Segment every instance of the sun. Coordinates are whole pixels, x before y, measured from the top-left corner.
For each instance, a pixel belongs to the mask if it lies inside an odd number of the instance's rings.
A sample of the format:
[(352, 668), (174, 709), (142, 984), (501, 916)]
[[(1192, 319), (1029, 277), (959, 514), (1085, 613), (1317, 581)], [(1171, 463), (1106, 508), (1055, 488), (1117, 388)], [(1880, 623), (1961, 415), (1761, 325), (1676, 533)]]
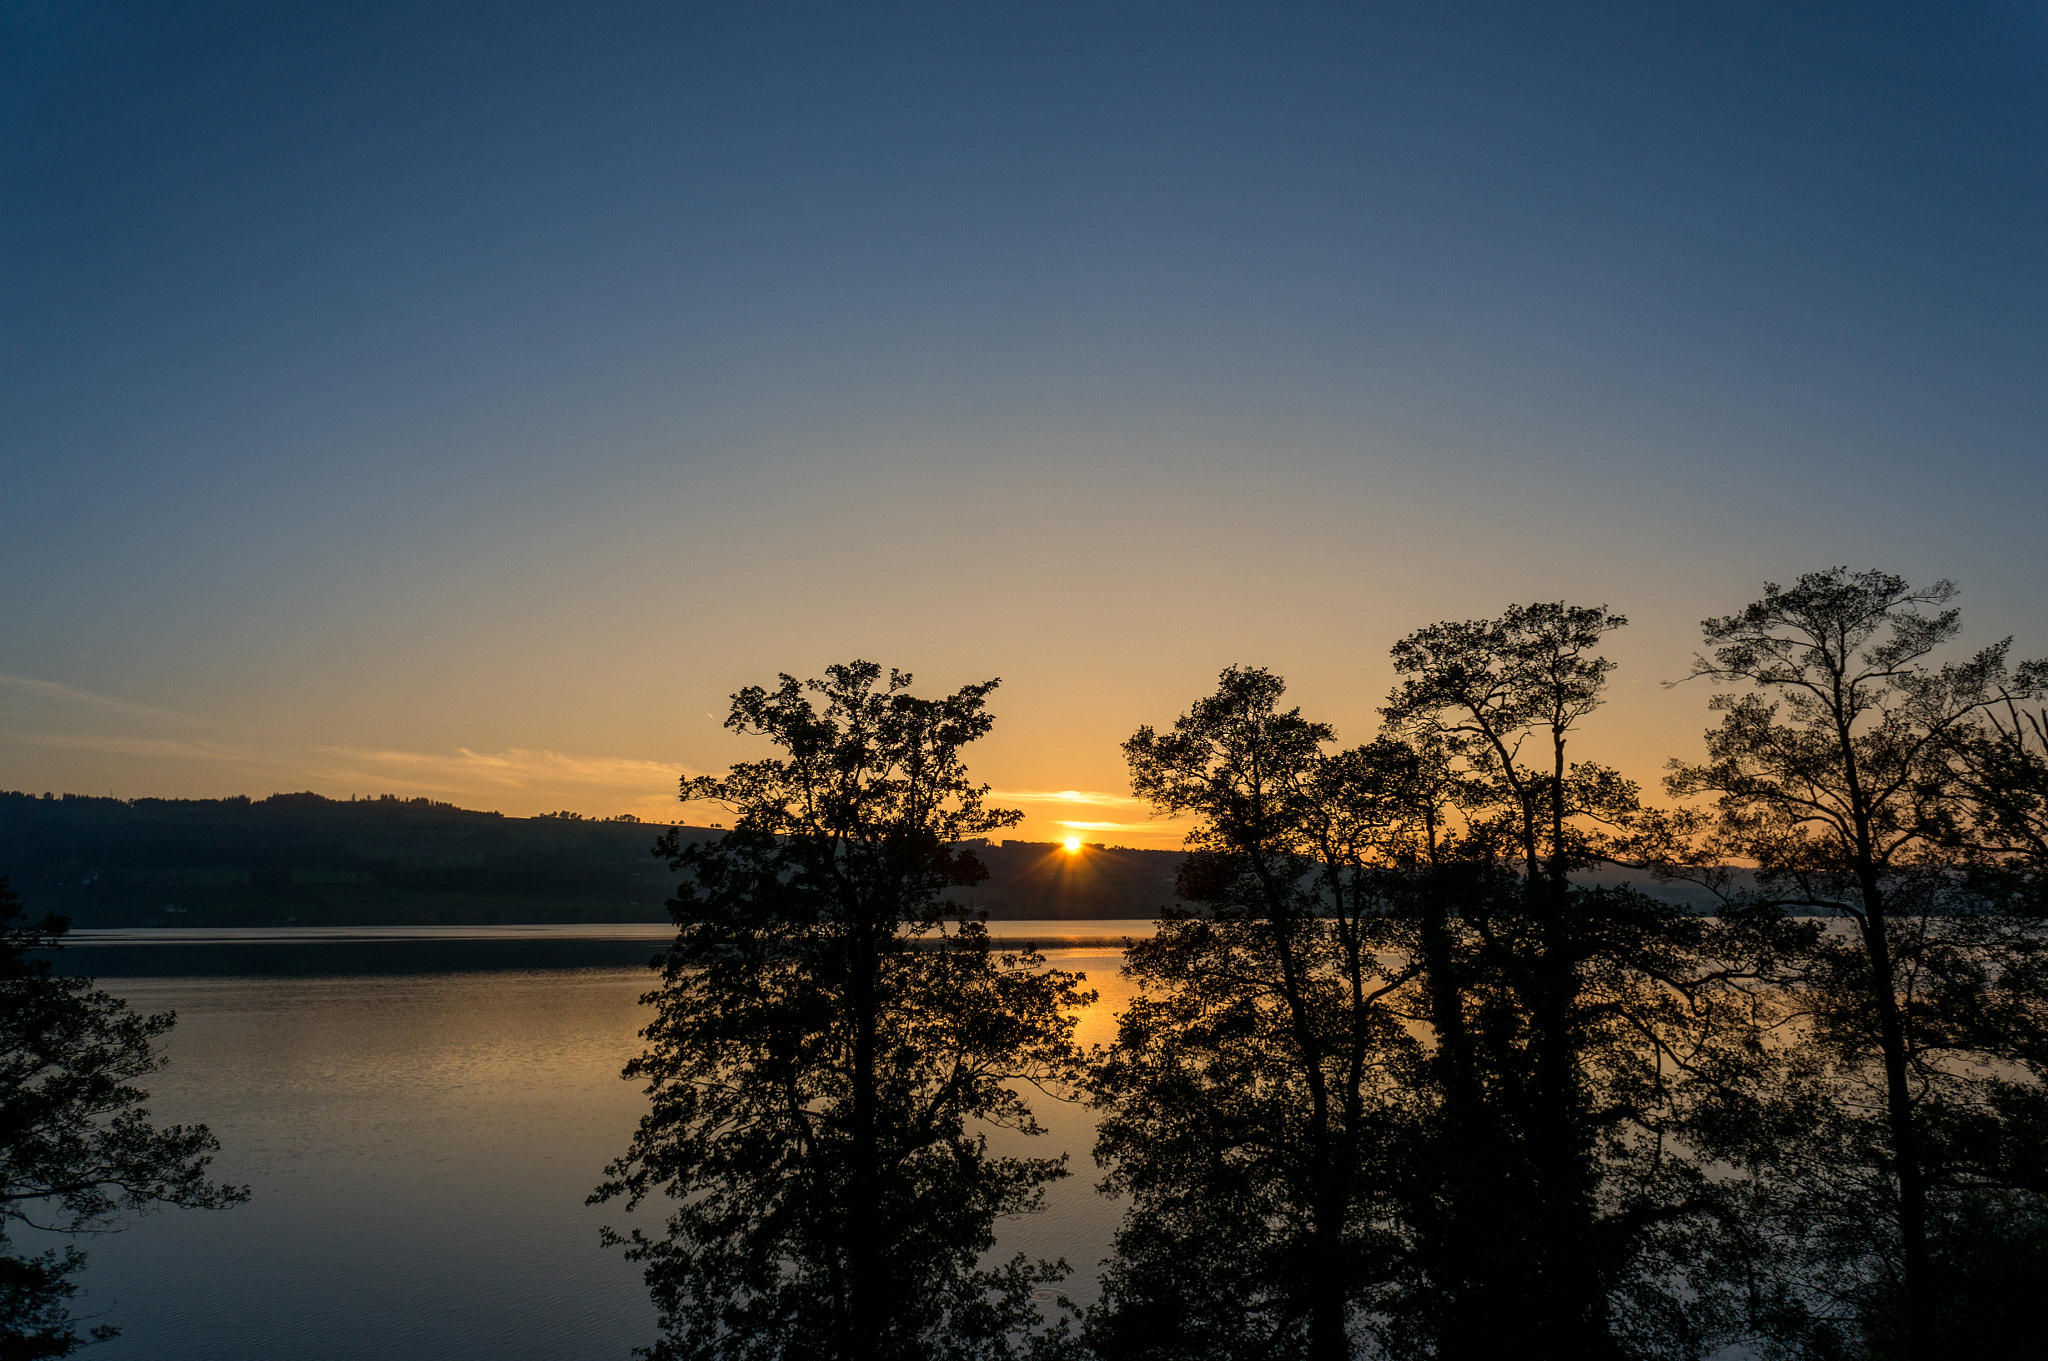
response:
[(1070, 835), (1065, 838), (1063, 844), (1066, 851), (1071, 854), (1080, 852), (1082, 842), (1079, 836)]

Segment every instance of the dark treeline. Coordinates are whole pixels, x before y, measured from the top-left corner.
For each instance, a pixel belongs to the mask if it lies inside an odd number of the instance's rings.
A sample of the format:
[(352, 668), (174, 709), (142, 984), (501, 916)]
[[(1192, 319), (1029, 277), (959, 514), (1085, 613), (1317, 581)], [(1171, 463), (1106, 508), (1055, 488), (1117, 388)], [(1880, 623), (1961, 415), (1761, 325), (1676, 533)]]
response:
[[(1625, 619), (1604, 608), (1541, 604), (1419, 630), (1397, 643), (1381, 733), (1348, 749), (1258, 667), (1234, 667), (1169, 726), (1141, 728), (1125, 746), (1135, 791), (1196, 825), (1177, 875), (1178, 906), (1124, 967), (1135, 993), (1110, 1042), (1083, 1053), (1071, 1039), (1086, 980), (995, 946), (958, 894), (987, 875), (973, 842), (1016, 820), (967, 777), (961, 749), (987, 731), (989, 683), (929, 701), (865, 662), (735, 695), (729, 726), (770, 738), (779, 754), (684, 788), (737, 814), (722, 840), (664, 844), (683, 881), (645, 1053), (627, 1072), (652, 1098), (636, 1140), (593, 1199), (668, 1200), (666, 1227), (626, 1238), (662, 1312), (654, 1358), (1697, 1358), (1731, 1343), (1785, 1359), (2048, 1356), (2040, 1299), (2048, 1282), (2048, 892), (2048, 774), (2041, 663), (2009, 666), (2005, 645), (1957, 656), (1953, 589), (1840, 570), (1812, 574), (1706, 626), (1694, 673), (1718, 716), (1703, 762), (1673, 765), (1666, 806), (1574, 748), (1599, 711), (1612, 667), (1599, 650)], [(1097, 1109), (1100, 1184), (1125, 1210), (1097, 1304), (1038, 1303), (1071, 1264), (995, 1257), (995, 1228), (1073, 1168), (991, 1151), (989, 1128), (1035, 1132), (1034, 1101), (1084, 1099)], [(1622, 882), (1617, 872), (1706, 894), (1711, 914)]]
[(1088, 843), (1077, 853), (1068, 853), (1062, 843), (980, 838), (966, 845), (986, 874), (975, 883), (950, 887), (946, 896), (993, 920), (1126, 918), (1151, 919), (1172, 899), (1184, 851), (1145, 850)]
[(648, 828), (635, 820), (556, 816), (509, 818), (422, 799), (335, 800), (308, 793), (214, 800), (121, 799), (0, 792), (0, 857), (20, 893), (43, 909), (63, 913), (78, 927), (148, 926), (428, 924), (661, 920), (665, 878), (647, 853)]
[[(569, 814), (517, 819), (419, 798), (329, 799), (310, 792), (213, 800), (133, 799), (0, 791), (0, 859), (19, 891), (42, 907), (66, 914), (75, 927), (474, 924), (663, 921), (667, 878), (648, 854), (648, 828), (629, 817), (585, 818)], [(1182, 852), (1095, 846), (1071, 856), (1057, 843), (983, 839), (975, 847), (989, 877), (951, 895), (993, 919), (1152, 917), (1171, 896)], [(711, 827), (684, 827), (679, 835), (700, 840), (720, 835)]]

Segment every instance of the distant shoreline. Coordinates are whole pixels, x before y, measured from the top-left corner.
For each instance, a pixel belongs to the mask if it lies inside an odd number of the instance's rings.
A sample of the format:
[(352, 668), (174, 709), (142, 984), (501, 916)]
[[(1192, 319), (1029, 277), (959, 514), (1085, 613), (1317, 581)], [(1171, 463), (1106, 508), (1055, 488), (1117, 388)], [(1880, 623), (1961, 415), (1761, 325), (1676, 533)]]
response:
[[(644, 923), (573, 923), (521, 926), (233, 927), (144, 927), (75, 930), (52, 956), (58, 973), (109, 979), (195, 977), (317, 977), (645, 967), (674, 934), (673, 926)], [(991, 922), (991, 940), (997, 949), (1120, 951), (1128, 939), (1150, 937), (1157, 927), (1153, 920), (1109, 919), (1088, 925), (1113, 928), (1076, 934), (1070, 921)]]

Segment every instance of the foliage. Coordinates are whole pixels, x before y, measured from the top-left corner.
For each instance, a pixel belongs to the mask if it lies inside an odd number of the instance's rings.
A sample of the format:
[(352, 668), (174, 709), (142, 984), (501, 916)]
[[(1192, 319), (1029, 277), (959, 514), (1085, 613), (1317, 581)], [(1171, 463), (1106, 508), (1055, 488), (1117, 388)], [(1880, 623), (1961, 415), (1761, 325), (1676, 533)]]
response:
[[(86, 979), (55, 976), (47, 953), (59, 948), (69, 923), (53, 915), (32, 922), (5, 880), (0, 880), (0, 1250), (8, 1246), (8, 1231), (28, 1228), (71, 1235), (114, 1228), (122, 1214), (160, 1204), (218, 1208), (247, 1199), (246, 1189), (216, 1185), (205, 1175), (217, 1143), (205, 1126), (152, 1126), (137, 1081), (164, 1066), (155, 1042), (173, 1027), (175, 1014), (139, 1015)], [(85, 1254), (71, 1247), (30, 1256), (0, 1255), (0, 1355), (23, 1358), (66, 1356), (85, 1343), (67, 1309)], [(91, 1338), (110, 1337), (116, 1330), (104, 1325), (90, 1330)]]
[(666, 1195), (676, 1202), (662, 1236), (613, 1237), (643, 1264), (664, 1329), (652, 1358), (959, 1358), (1008, 1356), (1048, 1343), (1031, 1292), (1064, 1276), (1064, 1263), (984, 1263), (998, 1219), (1032, 1210), (1064, 1159), (993, 1156), (987, 1131), (1041, 1132), (1020, 1089), (1062, 1091), (1078, 1077), (1072, 1012), (1090, 1000), (1078, 976), (1044, 968), (1035, 953), (995, 954), (984, 927), (941, 894), (980, 877), (978, 861), (960, 843), (1017, 821), (1018, 813), (984, 807), (985, 788), (968, 780), (960, 750), (991, 727), (984, 703), (993, 681), (932, 701), (905, 694), (911, 677), (859, 662), (829, 668), (825, 679), (746, 689), (733, 698), (729, 728), (769, 738), (783, 754), (684, 784), (684, 799), (714, 799), (738, 813), (733, 830), (718, 841), (686, 845), (671, 831), (657, 849), (688, 874), (671, 905), (679, 936), (664, 957), (647, 1050), (625, 1073), (647, 1083), (652, 1109), (592, 1200)]
[(1500, 619), (1438, 623), (1410, 634), (1391, 649), (1395, 669), (1402, 677), (1383, 712), (1391, 731), (1439, 750), (1462, 775), (1456, 793), (1473, 851), (1494, 856), (1521, 856), (1526, 890), (1531, 896), (1562, 891), (1570, 871), (1595, 859), (1587, 827), (1621, 823), (1636, 811), (1638, 791), (1609, 767), (1568, 761), (1569, 735), (1600, 705), (1613, 662), (1590, 653), (1607, 633), (1627, 625), (1626, 618), (1605, 608), (1552, 603), (1510, 607)]
[(2021, 663), (2010, 680), (1998, 683), (1996, 701), (1984, 709), (1984, 722), (1956, 732), (1948, 743), (1951, 777), (1972, 814), (1967, 836), (1958, 839), (1983, 887), (2038, 910), (2048, 892), (2048, 706), (2038, 702), (2048, 698), (2048, 658)]
[(1570, 738), (1601, 703), (1612, 664), (1593, 650), (1625, 620), (1608, 609), (1560, 604), (1514, 606), (1498, 619), (1439, 624), (1412, 634), (1393, 649), (1401, 680), (1383, 713), (1439, 773), (1417, 886), (1421, 1006), (1434, 1044), (1416, 1080), (1420, 1118), (1404, 1171), (1411, 1247), (1407, 1288), (1391, 1312), (1391, 1336), (1400, 1349), (1449, 1356), (1694, 1356), (1734, 1331), (1745, 1253), (1729, 1233), (1727, 1191), (1685, 1139), (1689, 1128), (1718, 1095), (1752, 1080), (1754, 1039), (1774, 1019), (1766, 982), (1797, 933), (1764, 912), (1711, 921), (1626, 887), (1581, 886), (1573, 874), (1622, 856), (1659, 818), (1640, 807), (1635, 786), (1601, 765), (1570, 760)]
[(1388, 709), (1391, 732), (1367, 746), (1332, 753), (1333, 730), (1279, 705), (1285, 688), (1267, 671), (1233, 668), (1166, 733), (1142, 727), (1126, 746), (1134, 789), (1164, 811), (1198, 816), (1179, 891), (1194, 907), (1130, 950), (1126, 972), (1143, 988), (1094, 1071), (1106, 1189), (1132, 1198), (1087, 1336), (1101, 1356), (1346, 1356), (1372, 1339), (1394, 1355), (1693, 1356), (1739, 1331), (1745, 1247), (1728, 1228), (1729, 1193), (1681, 1140), (1717, 1093), (1755, 1081), (1754, 1037), (1773, 1019), (1767, 979), (1798, 932), (1768, 913), (1713, 922), (1626, 888), (1577, 886), (1572, 879), (1640, 821), (1633, 788), (1607, 769), (1568, 761), (1568, 736), (1598, 704), (1610, 664), (1590, 651), (1620, 620), (1606, 611), (1545, 604), (1418, 632), (1395, 650), (1404, 679)]
[(1156, 936), (1129, 949), (1125, 973), (1144, 989), (1122, 1018), (1116, 1043), (1098, 1059), (1091, 1085), (1102, 1113), (1096, 1156), (1109, 1170), (1103, 1186), (1134, 1201), (1085, 1334), (1100, 1355), (1173, 1357), (1343, 1356), (1391, 1251), (1378, 1187), (1368, 1174), (1386, 1143), (1393, 1060), (1409, 1044), (1389, 999), (1406, 978), (1381, 966), (1391, 925), (1367, 858), (1394, 818), (1381, 751), (1324, 754), (1333, 730), (1278, 707), (1285, 686), (1270, 672), (1233, 668), (1165, 734), (1143, 727), (1126, 745), (1134, 789), (1165, 812), (1198, 814), (1178, 892), (1200, 911), (1163, 921)]
[(1712, 795), (1717, 819), (1702, 858), (1753, 863), (1757, 885), (1729, 901), (1836, 918), (1840, 928), (1816, 933), (1791, 984), (1802, 1013), (1766, 1100), (1723, 1125), (1709, 1146), (1759, 1179), (1749, 1206), (1752, 1230), (1777, 1249), (1776, 1347), (1796, 1355), (1951, 1355), (1956, 1341), (1943, 1303), (1942, 1228), (1983, 1208), (1985, 1196), (2027, 1197), (2044, 1189), (2019, 1170), (2042, 1141), (2039, 1038), (2048, 1019), (2040, 897), (2024, 890), (2040, 865), (2024, 839), (2032, 787), (2024, 725), (2002, 728), (1994, 720), (2028, 692), (2039, 666), (2008, 673), (2005, 642), (1937, 664), (1961, 629), (1951, 582), (1916, 590), (1894, 575), (1833, 568), (1766, 591), (1742, 612), (1703, 624), (1709, 647), (1693, 674), (1740, 687), (1714, 696), (1722, 723), (1708, 734), (1706, 763), (1675, 766), (1668, 785), (1678, 796)]

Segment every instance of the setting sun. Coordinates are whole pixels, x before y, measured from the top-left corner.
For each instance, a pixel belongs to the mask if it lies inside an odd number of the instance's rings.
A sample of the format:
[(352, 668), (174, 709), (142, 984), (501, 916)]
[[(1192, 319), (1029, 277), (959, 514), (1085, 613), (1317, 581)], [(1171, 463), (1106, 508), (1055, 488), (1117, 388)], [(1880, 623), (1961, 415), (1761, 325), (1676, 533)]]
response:
[(1080, 837), (1070, 835), (1064, 839), (1063, 846), (1068, 853), (1078, 853), (1081, 848), (1082, 842)]

